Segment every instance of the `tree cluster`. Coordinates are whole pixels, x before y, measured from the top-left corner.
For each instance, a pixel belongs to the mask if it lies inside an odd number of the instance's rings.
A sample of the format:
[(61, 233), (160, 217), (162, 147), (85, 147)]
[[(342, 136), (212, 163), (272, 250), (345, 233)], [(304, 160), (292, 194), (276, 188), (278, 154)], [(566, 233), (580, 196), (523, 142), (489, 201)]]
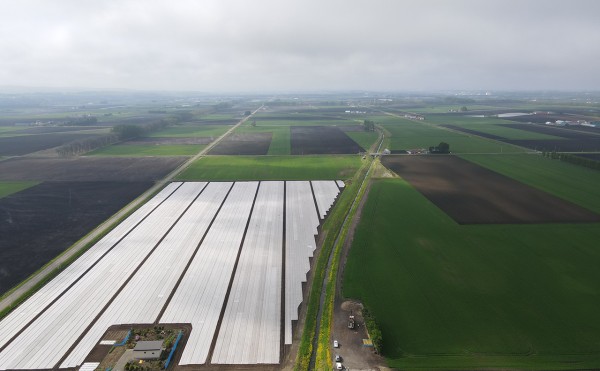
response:
[(450, 153), (450, 147), (448, 143), (444, 142), (440, 142), (437, 146), (433, 147), (429, 147), (429, 152), (433, 154), (446, 154)]
[(118, 136), (113, 134), (103, 136), (83, 139), (68, 143), (57, 148), (56, 151), (60, 156), (76, 156), (93, 150), (102, 147), (115, 143), (119, 140)]
[(117, 136), (119, 140), (125, 140), (130, 139), (141, 136), (145, 131), (143, 127), (137, 125), (127, 124), (121, 124), (113, 127), (111, 130)]
[(363, 123), (363, 127), (364, 131), (368, 131), (372, 132), (375, 131), (375, 122), (370, 120), (364, 120)]

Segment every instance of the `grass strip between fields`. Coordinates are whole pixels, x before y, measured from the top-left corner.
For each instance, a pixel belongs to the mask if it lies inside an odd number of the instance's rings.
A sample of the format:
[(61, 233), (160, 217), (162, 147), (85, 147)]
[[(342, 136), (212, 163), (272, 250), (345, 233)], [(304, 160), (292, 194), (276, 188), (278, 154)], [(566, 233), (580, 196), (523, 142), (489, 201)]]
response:
[(41, 183), (37, 181), (0, 181), (0, 198), (2, 198), (21, 191), (34, 186)]

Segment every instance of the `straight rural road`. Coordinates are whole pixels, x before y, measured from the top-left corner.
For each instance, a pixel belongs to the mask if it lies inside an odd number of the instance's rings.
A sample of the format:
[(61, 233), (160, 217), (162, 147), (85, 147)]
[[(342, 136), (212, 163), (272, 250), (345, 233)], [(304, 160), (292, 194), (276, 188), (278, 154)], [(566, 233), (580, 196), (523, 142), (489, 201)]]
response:
[(0, 311), (12, 306), (23, 295), (48, 276), (58, 269), (75, 254), (96, 238), (112, 227), (117, 222), (133, 210), (143, 204), (147, 199), (153, 195), (186, 169), (194, 162), (205, 155), (221, 141), (265, 106), (263, 104), (249, 115), (245, 117), (210, 144), (200, 152), (182, 164), (162, 179), (158, 181), (149, 189), (137, 198), (101, 224), (40, 270), (31, 276), (19, 286), (3, 298), (0, 302)]

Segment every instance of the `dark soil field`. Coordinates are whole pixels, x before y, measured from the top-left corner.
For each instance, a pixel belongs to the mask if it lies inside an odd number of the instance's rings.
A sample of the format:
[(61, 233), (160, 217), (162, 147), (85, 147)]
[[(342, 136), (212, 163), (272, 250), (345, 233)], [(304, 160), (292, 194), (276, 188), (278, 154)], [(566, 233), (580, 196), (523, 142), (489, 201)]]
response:
[(381, 159), (382, 164), (397, 173), (459, 224), (498, 224), (596, 222), (600, 221), (600, 215), (507, 177), (454, 156), (433, 156), (386, 156)]
[(272, 137), (272, 133), (268, 132), (264, 132), (262, 133), (235, 133), (228, 136), (212, 149), (209, 154), (214, 155), (266, 155), (268, 152)]
[(0, 161), (0, 180), (27, 180), (50, 181), (152, 181), (160, 179), (185, 161), (187, 157), (168, 157), (123, 158), (82, 157), (72, 158), (16, 158)]
[(4, 137), (0, 138), (0, 156), (19, 156), (59, 146), (77, 140), (97, 136), (97, 134), (80, 134), (58, 133), (56, 134), (47, 134), (29, 135), (13, 137)]
[(121, 143), (123, 145), (138, 145), (142, 144), (145, 145), (151, 144), (158, 145), (179, 145), (208, 144), (214, 140), (214, 138), (208, 137), (143, 137)]
[(556, 139), (552, 140), (546, 139), (541, 140), (525, 139), (507, 139), (497, 135), (482, 132), (453, 125), (441, 125), (441, 126), (458, 131), (508, 143), (540, 151), (574, 152), (585, 151), (600, 151), (600, 136), (579, 131), (548, 126), (525, 124), (504, 124), (500, 125), (515, 129), (556, 136), (566, 138), (564, 139)]
[(70, 246), (151, 186), (151, 181), (143, 182), (47, 182), (0, 199), (0, 263), (0, 295), (23, 280)]
[(496, 135), (488, 133), (481, 132), (474, 130), (454, 125), (446, 124), (444, 125), (440, 125), (440, 126), (454, 130), (469, 134), (473, 134), (478, 136), (495, 140), (503, 141), (507, 141), (507, 139), (503, 137)]
[(338, 127), (326, 126), (291, 126), (291, 155), (297, 155), (320, 154), (354, 154), (365, 151), (364, 149), (349, 137)]

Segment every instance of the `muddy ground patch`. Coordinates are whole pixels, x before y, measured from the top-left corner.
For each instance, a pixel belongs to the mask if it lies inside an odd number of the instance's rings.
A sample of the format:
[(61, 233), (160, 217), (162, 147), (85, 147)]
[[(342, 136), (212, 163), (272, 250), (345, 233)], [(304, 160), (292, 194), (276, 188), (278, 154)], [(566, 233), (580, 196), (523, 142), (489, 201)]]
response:
[(507, 177), (454, 156), (430, 155), (428, 156), (386, 156), (381, 159), (382, 164), (397, 173), (459, 224), (501, 224), (546, 223), (600, 222), (600, 215)]

